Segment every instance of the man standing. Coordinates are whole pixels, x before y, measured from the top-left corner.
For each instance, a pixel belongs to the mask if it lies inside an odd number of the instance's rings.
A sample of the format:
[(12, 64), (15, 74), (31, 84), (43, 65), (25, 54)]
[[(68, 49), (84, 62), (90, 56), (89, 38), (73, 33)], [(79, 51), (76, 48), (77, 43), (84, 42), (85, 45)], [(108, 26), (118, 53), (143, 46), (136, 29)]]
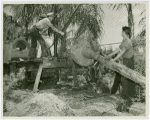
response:
[(49, 13), (48, 15), (47, 13), (47, 17), (42, 19), (33, 26), (30, 31), (31, 41), (31, 48), (29, 52), (29, 56), (28, 54), (29, 59), (33, 59), (36, 58), (36, 53), (37, 41), (38, 39), (39, 44), (40, 42), (42, 54), (41, 57), (45, 57), (47, 55), (46, 51), (46, 47), (45, 40), (42, 38), (41, 33), (43, 33), (47, 32), (47, 31), (49, 27), (56, 32), (62, 35), (64, 35), (64, 33), (53, 26), (51, 22), (53, 18), (53, 13)]

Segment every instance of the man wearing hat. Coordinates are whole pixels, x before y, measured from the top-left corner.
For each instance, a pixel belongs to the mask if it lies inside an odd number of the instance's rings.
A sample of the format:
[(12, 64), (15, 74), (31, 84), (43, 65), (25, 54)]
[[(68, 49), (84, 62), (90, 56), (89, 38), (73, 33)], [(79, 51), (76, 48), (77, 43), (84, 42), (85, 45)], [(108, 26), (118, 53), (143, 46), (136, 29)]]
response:
[(46, 14), (42, 14), (39, 19), (39, 21), (47, 17), (47, 15)]
[(46, 52), (46, 46), (45, 41), (42, 37), (40, 33), (45, 33), (48, 29), (49, 27), (56, 32), (62, 35), (64, 35), (64, 33), (53, 26), (51, 22), (53, 18), (53, 14), (52, 12), (48, 14), (47, 13), (47, 17), (46, 15), (42, 15), (41, 20), (36, 23), (31, 29), (30, 31), (31, 41), (31, 48), (29, 52), (29, 56), (28, 54), (29, 59), (30, 59), (36, 58), (36, 54), (37, 40), (38, 40), (39, 44), (40, 42), (42, 54), (41, 57), (45, 57), (47, 55)]

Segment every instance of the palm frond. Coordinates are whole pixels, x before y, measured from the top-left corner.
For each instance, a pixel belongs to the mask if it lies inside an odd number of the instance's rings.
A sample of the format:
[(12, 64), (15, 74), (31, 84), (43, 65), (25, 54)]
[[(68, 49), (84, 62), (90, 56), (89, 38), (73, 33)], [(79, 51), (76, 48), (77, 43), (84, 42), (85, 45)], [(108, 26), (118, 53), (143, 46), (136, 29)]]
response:
[(142, 37), (146, 36), (146, 29), (143, 29), (140, 34), (141, 38)]
[(75, 34), (75, 37), (73, 38), (78, 39), (79, 36), (84, 33), (87, 27), (86, 23), (86, 19), (84, 19), (78, 29)]
[(146, 22), (146, 16), (144, 17), (139, 21), (139, 25), (144, 25)]
[(76, 33), (76, 38), (79, 34), (80, 35), (85, 32), (86, 28), (88, 28), (93, 35), (95, 39), (99, 37), (102, 33), (103, 29), (102, 28), (102, 17), (100, 13), (101, 10), (102, 12), (102, 9), (96, 5), (92, 4), (88, 5), (90, 4), (86, 4), (84, 5), (83, 5), (81, 9), (78, 13), (76, 19), (77, 23), (83, 23), (81, 24), (80, 25), (80, 26), (77, 32)]
[[(142, 26), (142, 31), (140, 32), (140, 36), (145, 36), (146, 35), (146, 14), (145, 13), (146, 13), (146, 10), (142, 11), (140, 15), (142, 17), (141, 20), (139, 21), (139, 24), (137, 25)], [(142, 16), (143, 16), (143, 17)]]
[(107, 4), (109, 8), (112, 8), (114, 10), (119, 10), (123, 8), (126, 4)]

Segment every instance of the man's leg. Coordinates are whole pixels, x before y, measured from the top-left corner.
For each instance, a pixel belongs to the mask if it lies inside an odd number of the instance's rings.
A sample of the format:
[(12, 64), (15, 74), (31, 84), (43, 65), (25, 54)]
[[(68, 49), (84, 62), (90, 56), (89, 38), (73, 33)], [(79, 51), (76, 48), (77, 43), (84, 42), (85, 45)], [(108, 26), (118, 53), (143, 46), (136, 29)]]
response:
[(129, 79), (123, 77), (121, 81), (123, 90), (122, 91), (122, 96), (125, 100), (126, 99), (130, 98), (135, 97), (136, 93), (135, 87), (135, 83)]
[(32, 59), (36, 58), (37, 52), (36, 50), (37, 44), (36, 38), (37, 40), (36, 36), (35, 36), (31, 34), (30, 37), (31, 35), (31, 47), (29, 51), (28, 57), (30, 58), (28, 59)]
[(47, 48), (46, 45), (45, 41), (39, 33), (38, 38), (39, 39), (37, 39), (41, 46), (41, 50), (42, 54), (41, 57), (46, 57), (47, 54), (46, 53)]
[[(122, 93), (123, 96), (127, 98), (131, 97), (129, 98), (131, 98), (135, 96), (136, 94), (136, 90), (135, 86), (136, 84), (132, 81), (129, 79), (123, 77), (121, 81), (123, 90)], [(133, 70), (134, 70), (134, 56), (131, 58), (123, 58), (123, 64), (127, 67)]]
[(121, 79), (122, 91), (121, 95), (123, 99), (128, 99), (129, 97), (128, 93), (129, 95), (129, 82), (126, 78), (122, 77)]
[(120, 74), (116, 72), (114, 83), (111, 90), (111, 94), (115, 94), (117, 92), (119, 85), (121, 81), (121, 75)]

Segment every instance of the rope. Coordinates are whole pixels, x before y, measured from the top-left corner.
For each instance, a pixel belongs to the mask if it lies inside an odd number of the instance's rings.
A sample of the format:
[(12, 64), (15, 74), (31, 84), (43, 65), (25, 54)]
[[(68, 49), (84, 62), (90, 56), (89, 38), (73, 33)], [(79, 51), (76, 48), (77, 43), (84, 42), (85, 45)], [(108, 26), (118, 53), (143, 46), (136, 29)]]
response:
[[(116, 42), (118, 43), (113, 43), (105, 44), (99, 45), (102, 46), (115, 44), (120, 44), (122, 42)], [(134, 47), (140, 44), (141, 41), (137, 42), (135, 42), (136, 44), (132, 47)]]
[(109, 45), (116, 44), (120, 44), (122, 42), (117, 42), (119, 43), (115, 43), (105, 44), (100, 45), (100, 46)]

